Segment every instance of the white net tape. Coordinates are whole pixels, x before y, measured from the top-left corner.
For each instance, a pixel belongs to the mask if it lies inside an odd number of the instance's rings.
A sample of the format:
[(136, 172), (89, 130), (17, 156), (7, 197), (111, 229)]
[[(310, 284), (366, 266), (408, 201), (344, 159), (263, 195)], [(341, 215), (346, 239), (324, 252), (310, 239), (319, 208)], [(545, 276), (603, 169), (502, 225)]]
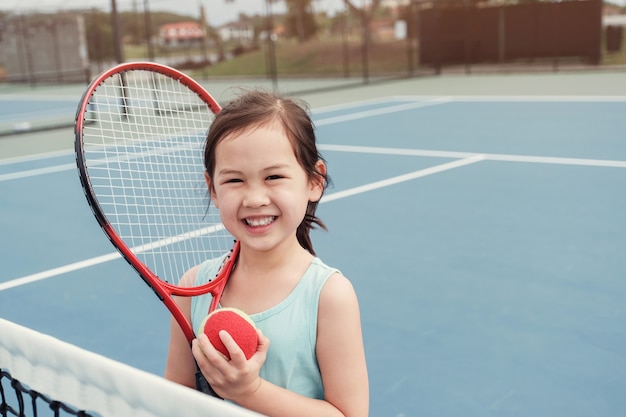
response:
[(195, 416), (248, 417), (259, 415), (234, 405), (171, 382), (152, 374), (109, 359), (0, 318), (0, 368), (9, 371), (13, 377), (29, 387), (53, 399), (104, 417), (191, 417)]

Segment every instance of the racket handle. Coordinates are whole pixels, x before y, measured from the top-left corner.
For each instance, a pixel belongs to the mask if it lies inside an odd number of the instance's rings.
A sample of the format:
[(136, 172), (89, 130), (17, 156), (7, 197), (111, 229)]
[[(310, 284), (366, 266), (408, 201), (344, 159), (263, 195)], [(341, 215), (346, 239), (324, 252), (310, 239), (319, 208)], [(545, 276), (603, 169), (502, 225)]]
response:
[(201, 392), (219, 399), (222, 399), (212, 388), (198, 367), (195, 374), (196, 384), (196, 389)]

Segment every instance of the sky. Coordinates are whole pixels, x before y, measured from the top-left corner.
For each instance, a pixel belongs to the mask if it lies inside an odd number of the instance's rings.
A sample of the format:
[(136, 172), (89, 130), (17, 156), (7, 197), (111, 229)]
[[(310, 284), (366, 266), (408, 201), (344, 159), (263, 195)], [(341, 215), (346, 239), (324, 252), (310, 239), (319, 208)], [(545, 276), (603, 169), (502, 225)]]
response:
[[(265, 0), (148, 0), (149, 11), (170, 11), (197, 17), (199, 16), (200, 3), (204, 5), (208, 22), (211, 26), (218, 26), (237, 19), (241, 12), (249, 15), (260, 14), (265, 14)], [(0, 0), (0, 11), (7, 12), (23, 12), (35, 11), (51, 12), (69, 10), (76, 8), (90, 8), (95, 7), (102, 10), (110, 10), (112, 0)], [(314, 7), (318, 10), (327, 10), (332, 14), (337, 10), (342, 10), (343, 0), (314, 0)], [(139, 11), (143, 11), (144, 0), (116, 0), (118, 10), (132, 10), (135, 5)], [(276, 12), (284, 11), (284, 2), (280, 0), (272, 6), (272, 10)]]

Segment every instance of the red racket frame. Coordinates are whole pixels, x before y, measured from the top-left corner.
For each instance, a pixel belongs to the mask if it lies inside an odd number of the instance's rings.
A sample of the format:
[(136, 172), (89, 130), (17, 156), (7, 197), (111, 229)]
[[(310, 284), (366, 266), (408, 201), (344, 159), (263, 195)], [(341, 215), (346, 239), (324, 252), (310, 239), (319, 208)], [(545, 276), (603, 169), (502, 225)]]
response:
[(84, 116), (88, 110), (89, 99), (97, 88), (107, 79), (117, 74), (137, 70), (157, 72), (170, 77), (181, 83), (197, 94), (201, 100), (205, 102), (213, 113), (217, 114), (221, 109), (219, 105), (207, 91), (193, 79), (178, 70), (164, 65), (148, 62), (132, 62), (118, 65), (102, 73), (91, 82), (84, 94), (78, 107), (75, 122), (75, 146), (76, 158), (81, 184), (89, 204), (97, 220), (104, 232), (115, 247), (165, 305), (178, 323), (189, 343), (196, 337), (191, 325), (172, 297), (177, 296), (191, 297), (211, 293), (213, 297), (209, 312), (213, 311), (219, 304), (222, 292), (233, 269), (239, 252), (239, 243), (235, 242), (230, 255), (215, 279), (203, 285), (194, 287), (181, 287), (163, 281), (142, 262), (138, 258), (120, 237), (112, 226), (101, 208), (90, 182), (86, 164), (83, 146), (83, 140)]

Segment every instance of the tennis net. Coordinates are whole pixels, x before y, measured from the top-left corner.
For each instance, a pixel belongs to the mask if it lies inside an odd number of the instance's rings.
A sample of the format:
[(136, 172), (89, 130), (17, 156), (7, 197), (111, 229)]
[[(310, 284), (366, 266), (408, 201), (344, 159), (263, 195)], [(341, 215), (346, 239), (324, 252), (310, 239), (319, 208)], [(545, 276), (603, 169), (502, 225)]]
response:
[(51, 416), (138, 417), (163, 417), (167, 416), (188, 417), (198, 416), (251, 417), (259, 415), (247, 410), (168, 381), (157, 376), (109, 359), (0, 318), (0, 416), (40, 417)]

